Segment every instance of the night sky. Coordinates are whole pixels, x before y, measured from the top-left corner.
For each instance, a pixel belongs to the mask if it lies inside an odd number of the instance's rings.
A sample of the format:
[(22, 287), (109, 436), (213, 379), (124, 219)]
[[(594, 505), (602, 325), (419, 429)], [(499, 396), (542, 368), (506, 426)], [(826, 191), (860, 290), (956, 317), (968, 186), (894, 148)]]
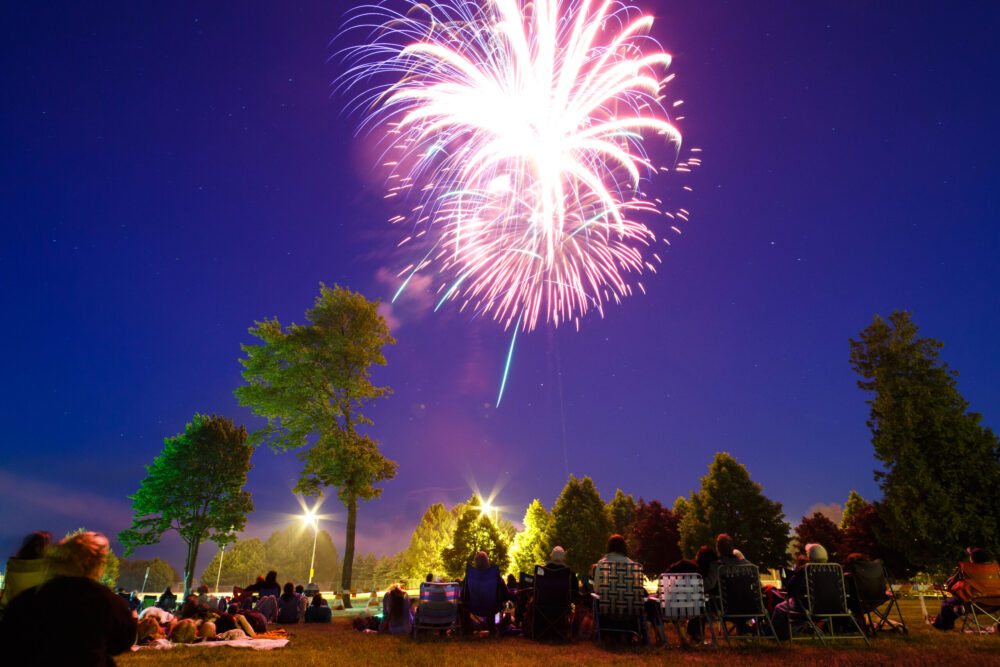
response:
[[(397, 341), (375, 378), (396, 392), (369, 411), (383, 452), (400, 466), (381, 499), (361, 506), (357, 548), (391, 554), (403, 548), (428, 504), (463, 502), (477, 485), (518, 522), (533, 497), (551, 507), (569, 473), (592, 476), (606, 501), (617, 489), (668, 504), (695, 488), (716, 451), (732, 452), (794, 524), (815, 503), (842, 503), (853, 488), (869, 499), (878, 498), (865, 399), (848, 364), (848, 342), (879, 313), (911, 309), (923, 335), (944, 339), (943, 359), (960, 371), (959, 390), (992, 428), (1000, 427), (998, 212), (1000, 136), (997, 129), (1000, 3), (685, 1), (639, 3), (657, 16), (654, 33), (674, 59), (668, 95), (683, 101), (685, 147), (701, 147), (704, 165), (684, 179), (668, 175), (657, 185), (674, 198), (688, 184), (690, 217), (639, 294), (574, 327), (543, 327), (519, 338), (503, 403), (494, 406), (511, 334), (492, 321), (447, 307), (433, 314), (430, 293), (410, 290), (388, 310)], [(4, 378), (0, 411), (0, 550), (6, 556), (29, 530), (46, 529), (58, 536), (81, 525), (113, 535), (130, 524), (129, 500), (163, 443), (198, 412), (228, 415), (251, 430), (262, 423), (235, 402), (241, 343), (256, 318), (302, 322), (323, 281), (388, 301), (409, 258), (395, 248), (403, 232), (386, 221), (400, 211), (386, 200), (371, 146), (330, 85), (343, 69), (333, 42), (349, 3), (21, 3), (6, 7), (0, 43), (6, 92), (0, 105), (0, 203)], [(246, 535), (266, 537), (301, 509), (291, 492), (300, 468), (294, 456), (260, 449), (247, 483), (256, 504)], [(137, 554), (183, 564), (182, 542), (173, 534)], [(344, 511), (333, 498), (322, 506), (341, 553)], [(198, 574), (216, 550), (210, 543), (202, 552)]]

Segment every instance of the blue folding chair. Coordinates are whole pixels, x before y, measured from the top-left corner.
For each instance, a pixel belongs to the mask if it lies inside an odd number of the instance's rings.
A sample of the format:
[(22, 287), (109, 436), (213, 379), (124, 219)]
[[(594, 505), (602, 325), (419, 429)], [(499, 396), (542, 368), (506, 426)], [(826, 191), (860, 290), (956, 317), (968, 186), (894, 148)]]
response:
[(419, 630), (446, 631), (457, 629), (458, 616), (459, 584), (454, 582), (437, 583), (433, 582), (422, 582), (420, 586), (418, 606), (414, 617), (412, 630), (414, 638), (419, 637)]

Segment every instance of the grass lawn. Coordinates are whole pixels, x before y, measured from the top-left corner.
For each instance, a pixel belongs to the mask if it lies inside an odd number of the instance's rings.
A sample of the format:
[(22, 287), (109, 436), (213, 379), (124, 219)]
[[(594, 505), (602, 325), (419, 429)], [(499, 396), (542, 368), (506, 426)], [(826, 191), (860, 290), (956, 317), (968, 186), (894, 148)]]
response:
[[(242, 648), (176, 648), (166, 651), (144, 650), (116, 658), (121, 667), (167, 664), (284, 665), (291, 667), (342, 665), (425, 665), (429, 667), (446, 667), (450, 665), (542, 665), (546, 667), (583, 664), (661, 665), (667, 663), (760, 665), (791, 664), (807, 667), (830, 665), (1000, 665), (1000, 635), (975, 635), (938, 631), (923, 623), (918, 600), (903, 600), (903, 616), (910, 630), (908, 636), (881, 634), (869, 649), (859, 640), (837, 642), (835, 646), (823, 647), (811, 640), (778, 647), (743, 646), (739, 648), (676, 648), (648, 647), (604, 649), (592, 641), (578, 641), (571, 644), (536, 643), (522, 638), (422, 638), (419, 642), (408, 638), (354, 633), (347, 618), (339, 618), (329, 625), (284, 625), (292, 641), (284, 648), (266, 652)], [(676, 647), (677, 638), (668, 624), (668, 640)], [(928, 609), (934, 614), (938, 603), (928, 599)]]

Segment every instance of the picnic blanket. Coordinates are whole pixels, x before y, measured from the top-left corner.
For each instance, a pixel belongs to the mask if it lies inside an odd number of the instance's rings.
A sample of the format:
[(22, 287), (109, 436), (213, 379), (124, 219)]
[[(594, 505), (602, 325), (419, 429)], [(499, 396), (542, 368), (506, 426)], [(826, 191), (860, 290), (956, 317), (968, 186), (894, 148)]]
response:
[(173, 643), (166, 639), (159, 639), (149, 644), (141, 646), (135, 645), (131, 647), (132, 652), (142, 649), (166, 650), (178, 647), (213, 647), (226, 646), (251, 648), (255, 650), (270, 650), (283, 647), (288, 644), (289, 640), (283, 628), (259, 634), (253, 638), (244, 636), (236, 639), (213, 641), (202, 641), (194, 643)]

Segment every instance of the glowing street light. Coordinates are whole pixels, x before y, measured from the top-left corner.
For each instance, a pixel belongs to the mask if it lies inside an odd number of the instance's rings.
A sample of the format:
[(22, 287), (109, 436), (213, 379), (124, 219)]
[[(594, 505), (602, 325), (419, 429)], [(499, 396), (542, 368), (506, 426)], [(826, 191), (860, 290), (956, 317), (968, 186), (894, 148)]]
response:
[(473, 509), (480, 509), (481, 516), (485, 513), (488, 517), (490, 513), (494, 513), (494, 524), (498, 525), (499, 519), (499, 514), (500, 508), (496, 506), (490, 505), (488, 501), (479, 506), (474, 506)]
[(318, 534), (318, 523), (319, 517), (315, 512), (316, 507), (310, 510), (306, 510), (305, 514), (301, 516), (303, 520), (312, 525), (314, 532), (314, 541), (310, 566), (309, 579), (309, 584), (313, 583), (315, 557)]

